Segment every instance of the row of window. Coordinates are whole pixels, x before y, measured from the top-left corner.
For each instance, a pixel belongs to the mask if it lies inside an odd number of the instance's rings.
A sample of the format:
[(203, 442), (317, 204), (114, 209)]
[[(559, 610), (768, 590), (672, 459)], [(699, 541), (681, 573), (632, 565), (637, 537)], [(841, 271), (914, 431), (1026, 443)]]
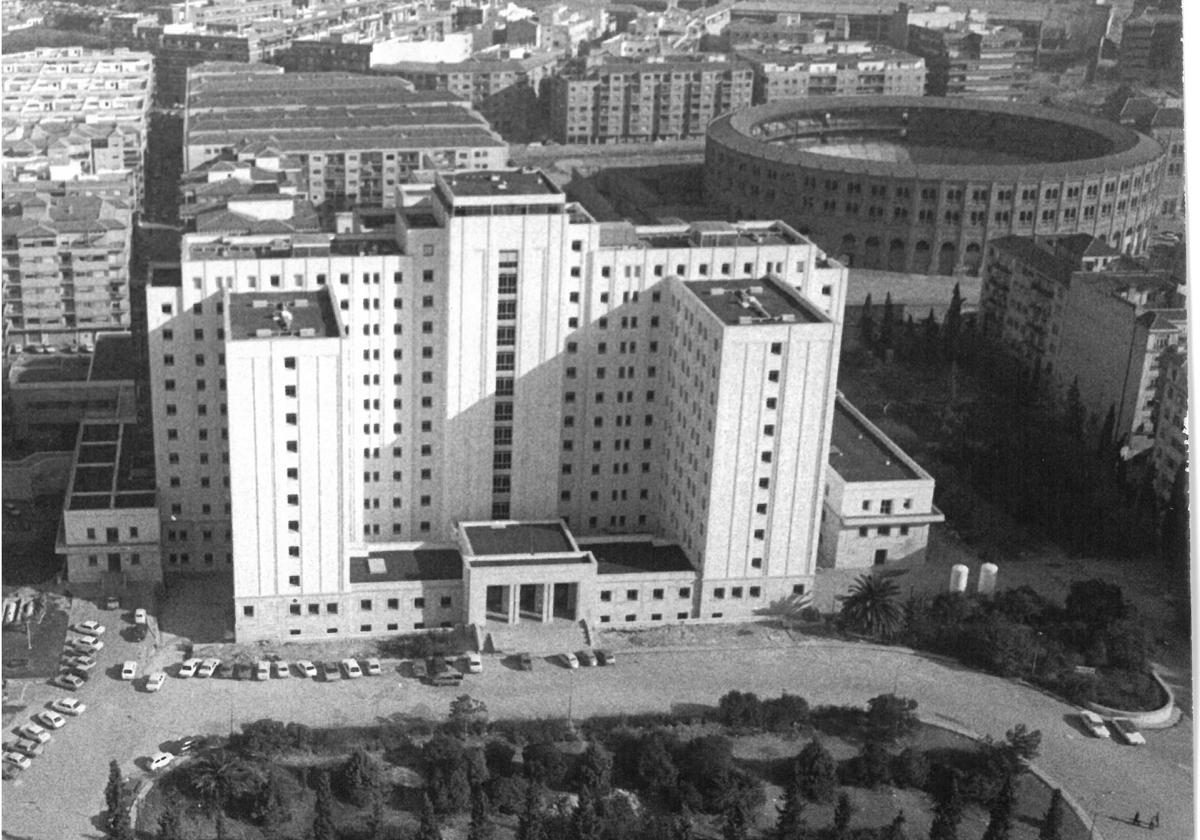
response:
[[(359, 626), (359, 632), (368, 633), (375, 632), (372, 624), (363, 624)], [(388, 623), (386, 626), (386, 632), (395, 632), (399, 630), (399, 623)], [(426, 623), (422, 622), (415, 622), (410, 626), (415, 630), (422, 630), (427, 629)], [(289, 628), (288, 633), (291, 636), (298, 636), (302, 635), (302, 630), (298, 628)], [(326, 634), (336, 634), (340, 632), (338, 627), (330, 627), (326, 629)], [(453, 627), (453, 622), (446, 621), (439, 624), (440, 628), (449, 628)]]

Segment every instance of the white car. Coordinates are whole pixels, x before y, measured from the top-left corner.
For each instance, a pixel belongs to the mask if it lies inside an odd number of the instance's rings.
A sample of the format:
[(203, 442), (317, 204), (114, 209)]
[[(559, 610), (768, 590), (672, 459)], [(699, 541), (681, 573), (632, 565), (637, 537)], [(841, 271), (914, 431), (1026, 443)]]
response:
[(213, 658), (203, 659), (196, 672), (195, 676), (201, 678), (210, 677), (219, 665), (221, 660)]
[(50, 729), (61, 729), (66, 723), (66, 719), (55, 711), (45, 710), (34, 715), (33, 718), (38, 724)]
[(97, 653), (104, 648), (104, 643), (94, 636), (83, 636), (71, 640), (69, 644), (78, 651), (89, 654), (93, 654)]
[(73, 716), (81, 715), (87, 708), (86, 704), (75, 698), (61, 698), (56, 700), (51, 704), (51, 708), (60, 713)]
[(147, 624), (147, 610), (143, 608), (137, 608), (134, 613), (134, 624)]
[(62, 673), (52, 680), (52, 684), (71, 690), (77, 690), (85, 684), (85, 679), (79, 675), (66, 673)]
[(482, 673), (483, 668), (481, 656), (477, 653), (468, 653), (465, 658), (467, 673), (476, 674)]
[(156, 672), (147, 676), (144, 689), (148, 692), (156, 692), (161, 689), (166, 679), (165, 673), (161, 672)]
[(1113, 731), (1121, 741), (1129, 745), (1146, 745), (1145, 737), (1139, 732), (1133, 721), (1127, 718), (1113, 718), (1110, 722)]
[(202, 661), (197, 658), (190, 658), (181, 663), (177, 677), (186, 679), (195, 675)]
[(150, 771), (156, 771), (169, 765), (174, 760), (175, 756), (170, 753), (160, 751), (150, 756), (148, 762)]
[(256, 663), (254, 675), (256, 680), (268, 680), (270, 677), (270, 663), (265, 660), (260, 660)]
[(45, 743), (51, 740), (51, 735), (42, 727), (35, 723), (26, 723), (16, 730), (18, 735), (24, 738), (41, 743)]
[(567, 652), (562, 655), (562, 660), (567, 668), (573, 670), (579, 668), (579, 660), (573, 652)]
[(76, 624), (72, 629), (76, 632), (87, 635), (94, 636), (100, 636), (104, 634), (106, 630), (105, 626), (93, 620), (88, 620)]
[(9, 750), (3, 752), (3, 761), (13, 764), (23, 770), (28, 769), (32, 763), (29, 757), (15, 751)]
[(357, 662), (351, 658), (341, 660), (341, 665), (348, 679), (357, 678), (363, 676), (362, 670)]
[(1079, 710), (1079, 717), (1082, 724), (1087, 731), (1095, 737), (1105, 739), (1109, 739), (1110, 735), (1102, 717), (1098, 714), (1089, 710)]
[(278, 660), (272, 663), (273, 672), (274, 678), (290, 678), (289, 662), (282, 660)]
[(363, 660), (362, 665), (363, 672), (368, 676), (379, 676), (382, 672), (380, 660), (376, 658), (370, 658)]
[(121, 673), (120, 675), (122, 680), (131, 681), (135, 678), (137, 670), (137, 661), (125, 661), (121, 667)]
[(303, 676), (315, 679), (318, 675), (318, 671), (313, 662), (306, 660), (298, 660), (296, 663), (296, 668)]

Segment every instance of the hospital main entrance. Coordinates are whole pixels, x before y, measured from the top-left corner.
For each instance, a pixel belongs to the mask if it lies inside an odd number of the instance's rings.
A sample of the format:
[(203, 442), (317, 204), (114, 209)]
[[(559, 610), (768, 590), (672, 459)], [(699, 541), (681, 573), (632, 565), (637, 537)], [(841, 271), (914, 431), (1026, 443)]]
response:
[(485, 604), (487, 620), (513, 624), (525, 621), (547, 623), (557, 619), (574, 620), (578, 618), (579, 583), (575, 582), (552, 582), (548, 583), (523, 583), (487, 586)]

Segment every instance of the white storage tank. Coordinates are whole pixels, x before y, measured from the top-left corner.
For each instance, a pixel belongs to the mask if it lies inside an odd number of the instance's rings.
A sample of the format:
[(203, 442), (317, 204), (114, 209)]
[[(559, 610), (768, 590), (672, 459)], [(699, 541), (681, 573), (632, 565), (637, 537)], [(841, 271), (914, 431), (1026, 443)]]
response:
[(998, 567), (992, 563), (986, 563), (981, 566), (977, 587), (978, 594), (984, 596), (990, 596), (994, 595), (996, 588), (996, 580), (998, 572)]
[(956, 593), (965, 593), (968, 585), (969, 574), (969, 570), (967, 566), (963, 564), (955, 564), (951, 570), (949, 586), (949, 591)]

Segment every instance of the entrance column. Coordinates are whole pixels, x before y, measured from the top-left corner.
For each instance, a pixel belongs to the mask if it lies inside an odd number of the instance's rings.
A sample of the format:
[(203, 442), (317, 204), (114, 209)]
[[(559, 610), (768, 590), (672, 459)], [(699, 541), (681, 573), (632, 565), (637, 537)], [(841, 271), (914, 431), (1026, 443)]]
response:
[(542, 584), (542, 623), (550, 623), (553, 619), (553, 583)]
[(508, 595), (508, 607), (507, 624), (515, 624), (519, 622), (519, 584), (512, 584), (507, 587)]

